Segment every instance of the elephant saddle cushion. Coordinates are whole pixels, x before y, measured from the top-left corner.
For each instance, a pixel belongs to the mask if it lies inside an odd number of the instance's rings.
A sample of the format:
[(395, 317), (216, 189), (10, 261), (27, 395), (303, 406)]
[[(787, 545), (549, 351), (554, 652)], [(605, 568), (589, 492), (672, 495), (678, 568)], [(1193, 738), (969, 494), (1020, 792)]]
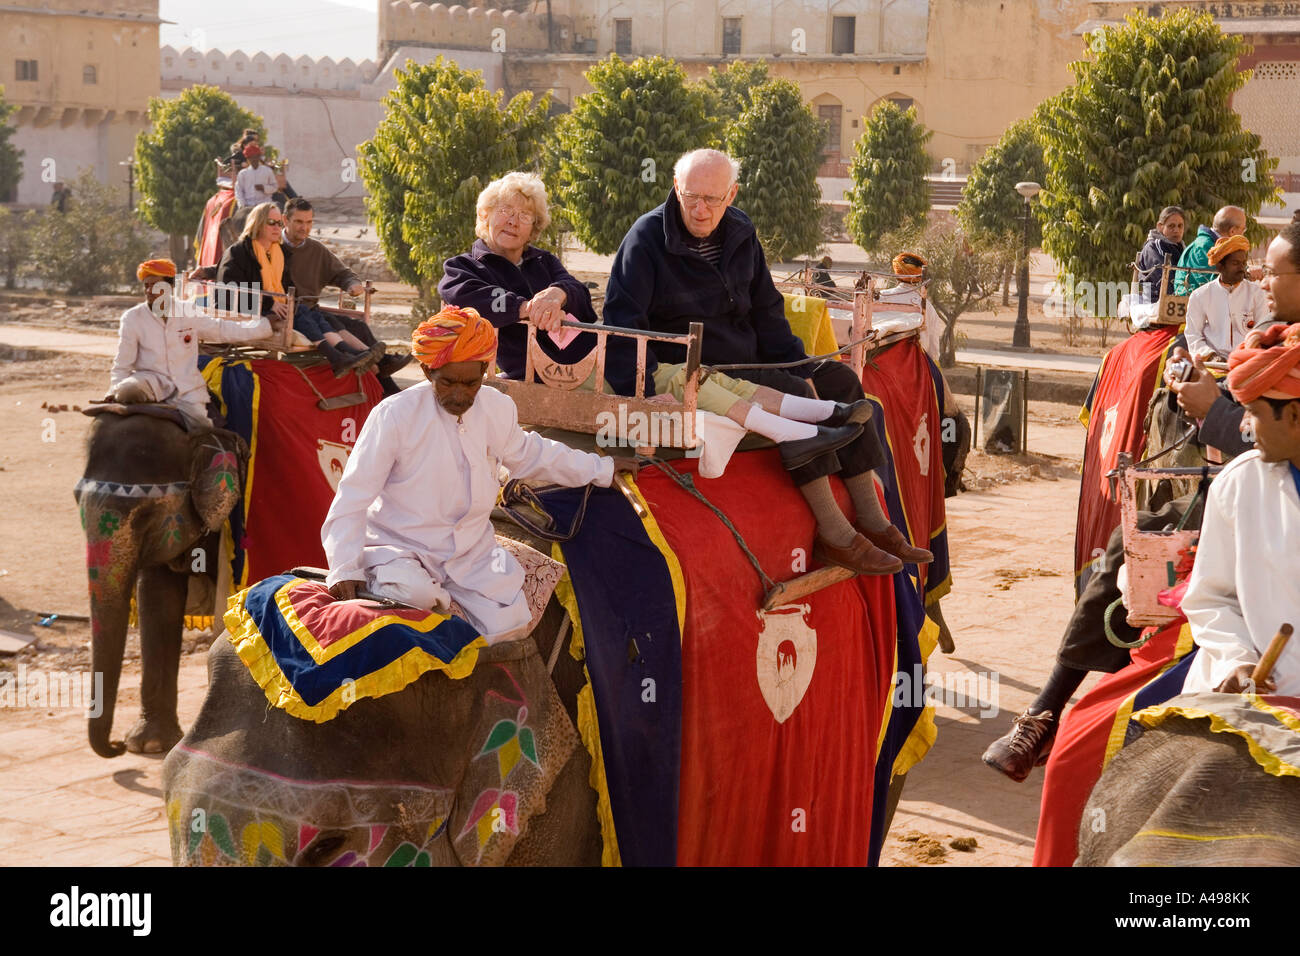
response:
[[(320, 723), (332, 719), (358, 699), (398, 692), (429, 671), (439, 671), (456, 680), (471, 674), (487, 641), (452, 607), (448, 613), (391, 607), (364, 600), (336, 601), (323, 583), (281, 573), (271, 576), (232, 597), (224, 619), (230, 641), (272, 705), (296, 717)], [(498, 542), (516, 555), (525, 571), (525, 591), (536, 626), (565, 567), (521, 543), (500, 537)]]

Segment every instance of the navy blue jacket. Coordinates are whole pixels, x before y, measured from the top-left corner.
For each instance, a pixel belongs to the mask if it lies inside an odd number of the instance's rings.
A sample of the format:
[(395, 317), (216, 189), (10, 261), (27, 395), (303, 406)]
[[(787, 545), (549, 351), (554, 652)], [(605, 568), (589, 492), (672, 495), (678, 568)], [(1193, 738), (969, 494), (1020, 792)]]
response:
[[(1160, 271), (1164, 263), (1165, 255), (1169, 256), (1171, 265), (1176, 265), (1184, 249), (1183, 242), (1174, 242), (1164, 237), (1158, 230), (1153, 228), (1149, 232), (1148, 237), (1136, 260), (1139, 271), (1139, 280), (1142, 299), (1147, 302), (1157, 302), (1160, 294)], [(1167, 283), (1167, 291), (1174, 295), (1176, 271), (1171, 269)]]
[[(530, 245), (524, 249), (519, 265), (492, 251), (480, 238), (468, 253), (453, 257), (444, 263), (444, 275), (438, 286), (439, 297), (450, 305), (473, 308), (499, 329), (497, 363), (509, 379), (522, 379), (525, 375), (527, 331), (519, 316), (520, 307), (541, 291), (554, 285), (566, 293), (564, 309), (582, 323), (597, 323), (588, 287), (568, 273), (556, 256)], [(596, 344), (595, 333), (583, 332), (563, 349), (557, 348), (547, 335), (539, 334), (537, 340), (547, 357), (564, 364), (573, 364), (587, 355)], [(630, 394), (634, 383), (634, 370), (624, 361), (610, 361), (617, 350), (610, 344), (606, 354), (606, 379), (612, 389), (621, 394)]]
[[(685, 245), (686, 231), (675, 194), (670, 193), (666, 202), (638, 219), (625, 237), (614, 260), (604, 307), (605, 324), (678, 334), (688, 333), (691, 321), (703, 322), (702, 362), (707, 365), (790, 362), (807, 358), (802, 341), (792, 332), (785, 316), (783, 297), (774, 284), (750, 218), (733, 207), (727, 209), (720, 224), (726, 228), (718, 267)], [(685, 346), (651, 341), (651, 349), (659, 362), (677, 364), (686, 362)], [(804, 378), (812, 373), (807, 365), (785, 370)]]

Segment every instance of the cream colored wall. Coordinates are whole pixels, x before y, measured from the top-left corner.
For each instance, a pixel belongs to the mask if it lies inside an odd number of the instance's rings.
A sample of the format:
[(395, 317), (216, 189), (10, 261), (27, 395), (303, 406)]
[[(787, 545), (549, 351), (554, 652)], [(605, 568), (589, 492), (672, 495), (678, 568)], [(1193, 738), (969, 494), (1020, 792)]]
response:
[[(17, 201), (28, 205), (49, 202), (52, 179), (71, 180), (84, 168), (91, 168), (102, 182), (125, 183), (125, 170), (117, 164), (131, 155), (136, 135), (146, 127), (148, 100), (160, 90), (157, 0), (114, 0), (114, 16), (89, 16), (20, 12), (0, 6), (0, 77), (8, 101), (18, 106), (12, 143), (23, 151), (23, 177), (18, 186)], [(16, 82), (13, 60), (34, 58), (38, 63), (37, 82)], [(74, 11), (95, 10), (96, 5), (77, 0), (46, 0), (45, 9)], [(84, 66), (96, 66), (95, 84), (83, 82)]]

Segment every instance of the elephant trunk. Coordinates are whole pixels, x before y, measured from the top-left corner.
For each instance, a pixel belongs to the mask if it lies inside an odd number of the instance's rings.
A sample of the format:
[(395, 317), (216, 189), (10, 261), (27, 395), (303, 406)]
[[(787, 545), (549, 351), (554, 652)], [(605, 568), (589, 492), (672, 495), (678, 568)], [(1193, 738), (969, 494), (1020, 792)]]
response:
[(95, 680), (96, 695), (92, 703), (88, 723), (89, 744), (97, 755), (108, 758), (121, 755), (127, 749), (124, 742), (110, 740), (124, 653), (129, 613), (130, 589), (119, 599), (107, 601), (91, 599), (92, 635), (92, 675), (102, 675), (102, 682)]
[(125, 751), (125, 742), (110, 740), (128, 627), (131, 600), (134, 590), (138, 564), (134, 530), (130, 521), (108, 507), (102, 497), (81, 498), (83, 520), (87, 535), (87, 565), (92, 631), (92, 676), (96, 691), (90, 710), (88, 732), (91, 748), (101, 757), (116, 757)]

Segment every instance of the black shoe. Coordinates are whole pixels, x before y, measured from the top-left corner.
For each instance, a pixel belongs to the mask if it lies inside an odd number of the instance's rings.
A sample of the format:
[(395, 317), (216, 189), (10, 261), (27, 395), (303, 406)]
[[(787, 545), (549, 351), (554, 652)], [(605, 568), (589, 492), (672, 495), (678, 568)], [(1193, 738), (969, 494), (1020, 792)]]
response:
[(856, 439), (862, 433), (862, 426), (856, 424), (832, 428), (818, 425), (818, 435), (805, 439), (783, 442), (778, 445), (783, 465), (789, 471), (802, 467), (817, 458), (841, 448)]
[(817, 424), (830, 428), (833, 428), (849, 424), (865, 424), (873, 415), (874, 409), (870, 401), (865, 398), (852, 403), (836, 403), (836, 407), (831, 416)]
[(321, 340), (315, 348), (328, 359), (336, 378), (340, 378), (370, 358), (370, 352), (355, 353), (350, 350), (346, 351)]
[(379, 361), (376, 371), (380, 376), (390, 376), (395, 372), (403, 368), (411, 362), (414, 357), (409, 353), (388, 353)]

